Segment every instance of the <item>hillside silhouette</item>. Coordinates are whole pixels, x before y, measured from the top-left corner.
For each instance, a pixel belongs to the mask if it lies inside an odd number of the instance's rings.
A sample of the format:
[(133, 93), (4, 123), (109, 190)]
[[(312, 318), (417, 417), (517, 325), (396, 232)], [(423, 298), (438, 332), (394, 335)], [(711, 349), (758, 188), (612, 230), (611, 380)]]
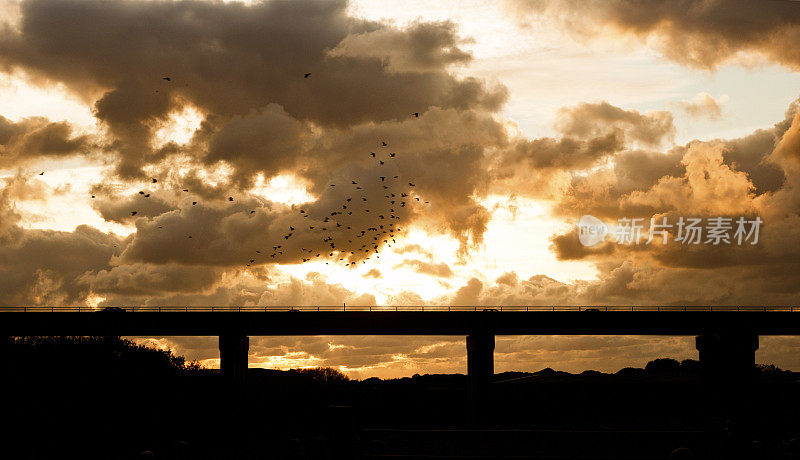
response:
[(613, 374), (590, 371), (574, 374), (548, 368), (537, 372), (505, 372), (494, 375), (490, 419), (479, 427), (470, 421), (467, 412), (468, 377), (461, 374), (428, 374), (402, 378), (353, 380), (331, 368), (287, 370), (249, 369), (245, 389), (234, 388), (215, 370), (204, 368), (166, 350), (151, 349), (117, 337), (27, 337), (10, 340), (5, 349), (3, 381), (9, 383), (5, 398), (9, 458), (30, 459), (76, 458), (89, 459), (160, 459), (497, 458), (642, 459), (646, 458), (773, 459), (800, 458), (798, 406), (799, 374), (763, 365), (751, 381), (721, 385), (705, 381), (697, 360), (656, 359), (643, 368), (624, 368)]

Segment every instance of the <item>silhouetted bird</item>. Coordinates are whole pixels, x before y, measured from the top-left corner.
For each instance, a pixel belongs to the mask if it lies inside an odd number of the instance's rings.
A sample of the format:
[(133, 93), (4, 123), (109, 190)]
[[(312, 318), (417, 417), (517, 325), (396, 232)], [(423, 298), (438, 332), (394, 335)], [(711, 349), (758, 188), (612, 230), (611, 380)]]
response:
[(312, 73), (305, 73), (304, 76), (304, 78), (308, 78), (311, 74)]
[(153, 178), (152, 179), (152, 183), (157, 183), (157, 179)]
[(196, 205), (197, 203), (198, 202), (194, 201), (193, 200), (192, 205)]
[(91, 199), (92, 197), (94, 200), (95, 196), (96, 195), (91, 195)]
[(413, 187), (416, 185), (410, 182), (409, 183), (408, 182), (409, 186)]
[(186, 189), (183, 189), (184, 192), (188, 192), (190, 190)]
[(250, 213), (250, 214), (254, 214), (255, 212), (255, 210), (251, 210)]
[(168, 77), (162, 77), (162, 79), (167, 81), (171, 81), (171, 77), (166, 76)]
[(382, 146), (387, 146), (388, 144), (384, 141), (381, 142)]
[(372, 158), (376, 157), (376, 154), (374, 152), (370, 152), (370, 156), (374, 157)]
[(40, 172), (39, 174), (40, 176), (45, 174), (43, 173), (45, 172)]
[(416, 112), (412, 114), (414, 115), (414, 116), (418, 118), (419, 117), (419, 113), (417, 112)]
[(228, 201), (232, 202), (234, 201), (233, 197), (229, 197), (228, 200)]
[(137, 215), (139, 213), (136, 211), (132, 211), (131, 214), (133, 216)]
[(389, 153), (390, 157), (394, 158), (396, 155), (396, 153), (390, 153), (390, 155)]

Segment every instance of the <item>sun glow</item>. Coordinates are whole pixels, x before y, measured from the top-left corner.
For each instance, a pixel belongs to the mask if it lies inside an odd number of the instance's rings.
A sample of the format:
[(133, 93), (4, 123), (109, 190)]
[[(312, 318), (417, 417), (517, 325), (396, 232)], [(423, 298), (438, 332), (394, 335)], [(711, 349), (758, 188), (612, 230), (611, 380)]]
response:
[(315, 201), (315, 197), (308, 192), (306, 185), (302, 179), (294, 175), (288, 174), (282, 174), (274, 176), (267, 180), (262, 174), (258, 174), (254, 187), (250, 191), (250, 193), (260, 196), (270, 201), (285, 204), (291, 206)]

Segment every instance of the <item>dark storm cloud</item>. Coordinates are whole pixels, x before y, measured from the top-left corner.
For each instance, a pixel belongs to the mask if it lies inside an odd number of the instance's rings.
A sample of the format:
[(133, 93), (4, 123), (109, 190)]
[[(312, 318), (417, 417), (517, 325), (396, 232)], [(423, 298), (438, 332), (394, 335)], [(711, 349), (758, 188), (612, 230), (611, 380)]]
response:
[(127, 296), (138, 297), (161, 296), (183, 292), (200, 292), (213, 286), (220, 278), (223, 271), (219, 268), (200, 266), (185, 266), (173, 264), (159, 265), (141, 264), (134, 263), (116, 266), (95, 272), (82, 275), (78, 280), (81, 284), (89, 286), (94, 294), (105, 296)]
[[(90, 99), (102, 93), (95, 106), (97, 117), (108, 125), (121, 153), (119, 170), (126, 175), (135, 175), (139, 167), (151, 161), (148, 143), (154, 129), (163, 124), (168, 113), (191, 103), (207, 114), (227, 119), (246, 116), (272, 104), (279, 104), (290, 118), (323, 126), (345, 127), (366, 122), (379, 122), (407, 117), (411, 112), (423, 112), (432, 107), (496, 111), (507, 97), (504, 88), (488, 89), (482, 81), (470, 78), (457, 79), (444, 70), (451, 62), (466, 62), (469, 56), (456, 46), (452, 23), (422, 23), (402, 31), (387, 25), (348, 17), (344, 1), (265, 2), (247, 6), (238, 3), (130, 1), (106, 2), (75, 0), (54, 3), (40, 0), (23, 1), (19, 28), (7, 27), (0, 35), (1, 64), (8, 68), (21, 68), (36, 76), (64, 83), (68, 88)], [(385, 54), (401, 51), (406, 61), (415, 65), (416, 71), (394, 72), (384, 60), (385, 53), (367, 57), (353, 51), (329, 53), (350, 36), (354, 42), (383, 32), (386, 45)], [(223, 144), (211, 157), (222, 158), (230, 152), (237, 167), (253, 166), (254, 160), (242, 161), (245, 154), (226, 150)], [(243, 121), (231, 120), (234, 131)], [(255, 151), (256, 159), (263, 159), (264, 152)], [(279, 129), (286, 120), (276, 120)], [(280, 148), (271, 155), (280, 158)]]
[(711, 70), (742, 53), (754, 52), (794, 69), (800, 69), (800, 51), (790, 44), (800, 40), (800, 5), (792, 1), (708, 0), (681, 0), (677, 1), (643, 0), (636, 1), (616, 0), (514, 0), (509, 2), (516, 13), (532, 13), (556, 19), (568, 32), (580, 37), (589, 37), (609, 32), (632, 36), (653, 42), (666, 57), (682, 64)]
[(557, 114), (556, 129), (566, 136), (576, 137), (581, 139), (596, 138), (618, 130), (622, 132), (628, 142), (634, 141), (655, 147), (666, 141), (671, 141), (675, 133), (672, 114), (666, 111), (658, 111), (642, 114), (634, 110), (625, 110), (605, 102), (598, 103), (582, 103), (573, 107), (566, 107), (559, 110)]
[[(91, 227), (81, 225), (71, 232), (23, 229), (16, 225), (0, 224), (0, 304), (5, 305), (82, 305), (91, 291), (89, 286), (77, 280), (86, 272), (108, 268), (111, 257), (118, 252), (119, 239), (113, 235), (103, 233)], [(7, 205), (0, 204), (0, 223), (8, 218)]]
[(601, 101), (562, 108), (558, 111), (555, 128), (561, 135), (557, 137), (545, 137), (533, 139), (517, 139), (503, 148), (495, 149), (488, 159), (487, 168), (493, 180), (492, 186), (494, 190), (511, 194), (524, 194), (548, 198), (557, 197), (573, 181), (579, 181), (582, 175), (572, 176), (575, 171), (591, 168), (610, 158), (617, 162), (633, 156), (629, 150), (637, 146), (657, 147), (672, 141), (675, 133), (672, 116), (669, 112), (657, 111), (643, 114), (634, 110), (625, 110)]
[[(462, 251), (481, 241), (490, 215), (475, 199), (487, 191), (488, 178), (482, 164), (485, 149), (506, 143), (505, 129), (493, 116), (508, 96), (504, 86), (488, 87), (482, 80), (453, 77), (447, 66), (470, 62), (452, 22), (417, 22), (403, 29), (347, 16), (346, 3), (314, 1), (258, 3), (249, 7), (238, 3), (122, 1), (109, 3), (77, 0), (56, 3), (34, 0), (22, 2), (20, 26), (0, 32), (1, 63), (8, 68), (21, 68), (34, 77), (57, 81), (95, 104), (95, 114), (109, 130), (105, 150), (117, 163), (118, 180), (146, 179), (142, 167), (176, 190), (189, 189), (192, 201), (217, 202), (231, 194), (248, 203), (259, 199), (245, 194), (258, 175), (292, 174), (303, 180), (320, 201), (308, 207), (312, 217), (319, 222), (351, 194), (341, 185), (363, 180), (370, 204), (383, 198), (385, 189), (375, 182), (379, 176), (396, 177), (394, 194), (408, 193), (427, 207), (394, 207), (404, 225), (423, 216), (433, 227), (450, 233), (462, 242)], [(131, 215), (186, 220), (165, 211), (181, 209), (187, 203), (161, 197), (138, 208), (138, 204), (106, 197), (94, 204), (106, 219), (132, 222)], [(206, 117), (189, 144), (153, 147), (153, 133), (167, 124), (169, 114), (191, 105), (198, 108)], [(148, 259), (144, 246), (175, 253), (185, 246), (143, 241), (154, 234), (137, 234), (129, 254), (137, 260)], [(321, 238), (299, 230), (288, 244), (321, 252)], [(396, 153), (397, 158), (380, 172), (367, 153), (378, 149), (380, 140), (390, 142), (379, 154)], [(270, 211), (270, 225), (300, 228), (292, 210)], [(348, 225), (353, 228), (367, 228), (378, 224), (375, 214), (353, 214)], [(201, 233), (216, 234), (215, 247), (230, 247), (223, 239), (249, 241), (249, 235), (224, 235), (213, 229)], [(233, 173), (209, 180), (209, 170), (230, 165)], [(355, 248), (337, 229), (341, 249), (356, 253)], [(199, 258), (160, 254), (153, 258), (176, 261)], [(255, 226), (240, 225), (227, 229), (265, 233)], [(275, 246), (281, 232), (259, 239)], [(176, 227), (186, 234), (194, 224), (188, 221)], [(290, 249), (291, 261), (303, 259), (301, 254)], [(301, 223), (320, 228), (309, 219)]]
[(613, 132), (601, 137), (593, 138), (585, 141), (567, 137), (557, 139), (549, 138), (540, 138), (518, 142), (513, 150), (504, 154), (500, 168), (516, 169), (525, 164), (532, 170), (539, 170), (551, 168), (558, 169), (583, 169), (589, 167), (602, 157), (621, 151), (624, 147), (622, 136), (617, 133)]
[(395, 29), (383, 28), (351, 35), (344, 39), (330, 54), (336, 56), (369, 57), (388, 59), (390, 67), (393, 71), (414, 71), (421, 72), (439, 69), (449, 64), (467, 64), (473, 56), (459, 48), (460, 41), (457, 36), (456, 24), (448, 21), (438, 22), (421, 22), (417, 21), (402, 31)]
[(14, 167), (26, 161), (42, 157), (64, 157), (84, 152), (89, 146), (89, 137), (84, 135), (78, 136), (73, 134), (71, 126), (66, 122), (53, 122), (41, 117), (29, 117), (17, 122), (13, 122), (0, 115), (0, 168), (9, 168)]
[(81, 225), (71, 232), (22, 228), (22, 214), (15, 209), (17, 200), (36, 198), (47, 199), (48, 189), (27, 177), (20, 175), (0, 181), (0, 198), (0, 306), (41, 305), (85, 305), (86, 297), (92, 293), (90, 287), (78, 279), (85, 273), (108, 268), (112, 257), (120, 253), (121, 239), (112, 234), (105, 234), (89, 226)]
[[(165, 213), (173, 209), (172, 206), (160, 198), (152, 196), (152, 192), (149, 189), (146, 194), (151, 195), (150, 198), (138, 193), (122, 196), (111, 193), (102, 193), (94, 189), (95, 197), (92, 203), (93, 207), (102, 218), (107, 221), (121, 223), (132, 223), (137, 219), (145, 217), (155, 217)], [(135, 216), (131, 213), (136, 212)]]

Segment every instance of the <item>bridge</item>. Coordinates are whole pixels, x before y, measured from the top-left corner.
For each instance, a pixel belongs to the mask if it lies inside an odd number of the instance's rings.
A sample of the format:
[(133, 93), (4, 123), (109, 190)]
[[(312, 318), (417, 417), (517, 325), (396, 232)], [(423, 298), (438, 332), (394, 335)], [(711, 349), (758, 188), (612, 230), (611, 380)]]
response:
[(800, 307), (689, 306), (539, 307), (522, 306), (508, 307), (343, 307), (177, 307), (115, 307), (100, 309), (81, 307), (0, 307), (0, 336), (58, 336), (75, 335), (98, 336), (219, 336), (221, 374), (234, 385), (244, 384), (248, 364), (249, 336), (338, 335), (458, 335), (466, 337), (467, 363), (474, 413), (480, 414), (486, 401), (494, 368), (495, 335), (646, 335), (695, 336), (701, 364), (710, 379), (725, 378), (728, 382), (745, 379), (755, 367), (755, 355), (761, 335), (800, 335)]

